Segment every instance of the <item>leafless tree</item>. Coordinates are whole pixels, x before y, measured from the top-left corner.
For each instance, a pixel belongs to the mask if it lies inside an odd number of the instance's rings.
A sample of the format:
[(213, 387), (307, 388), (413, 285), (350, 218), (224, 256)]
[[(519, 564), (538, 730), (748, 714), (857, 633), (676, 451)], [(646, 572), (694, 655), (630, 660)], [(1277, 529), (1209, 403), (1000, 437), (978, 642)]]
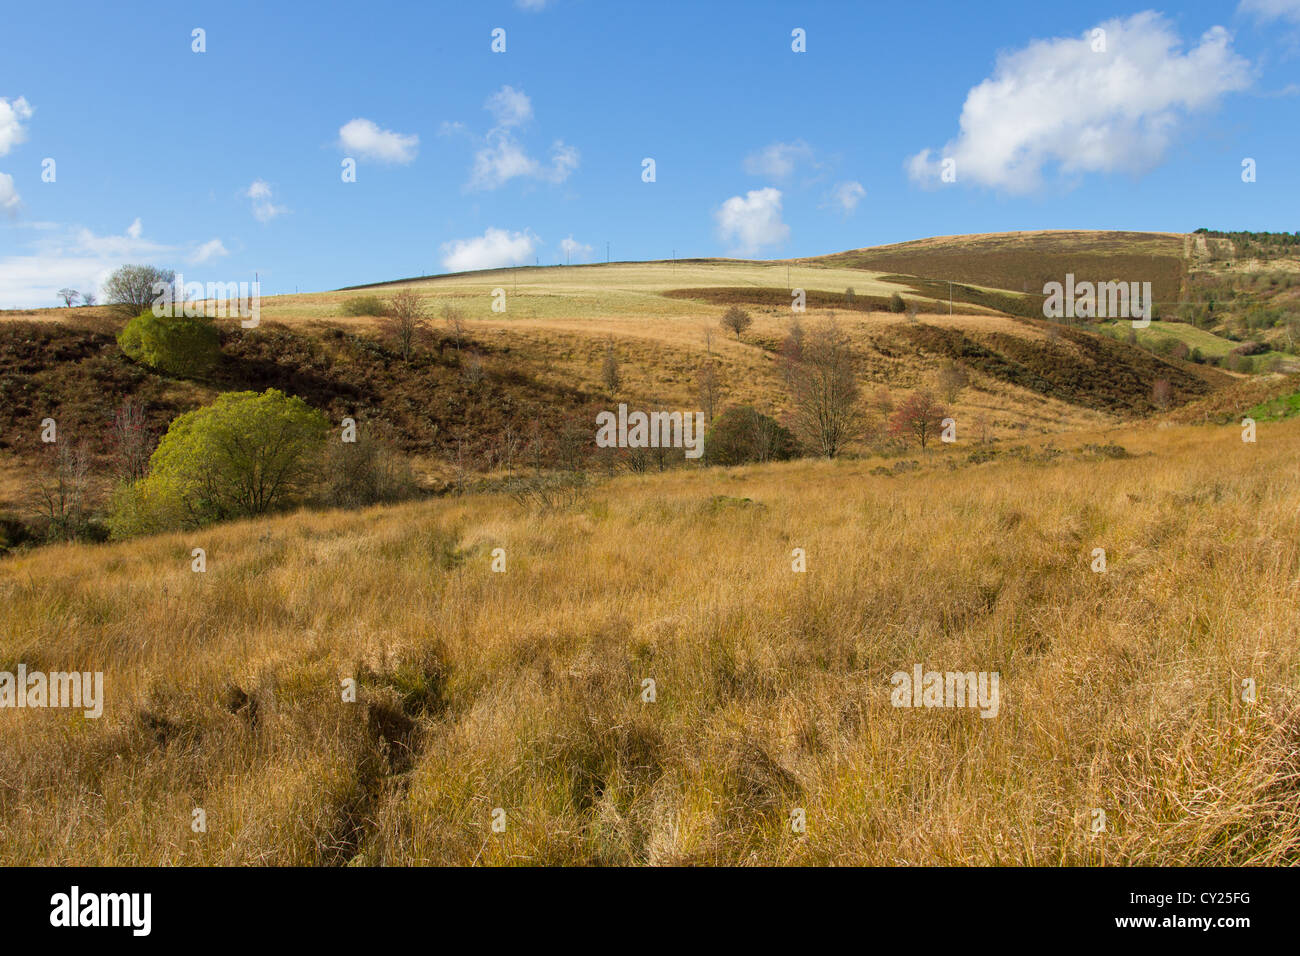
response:
[(82, 294), (82, 300), (84, 305), (89, 306), (95, 305), (97, 301), (97, 296), (92, 292), (87, 292)]
[(859, 404), (859, 393), (848, 336), (831, 320), (807, 333), (804, 341), (801, 358), (793, 377), (791, 423), (796, 434), (807, 447), (817, 449), (828, 458), (833, 458), (861, 433), (863, 418)]
[(611, 397), (617, 394), (622, 383), (622, 376), (613, 340), (611, 336), (607, 340), (602, 369), (602, 378), (606, 388)]
[(74, 289), (65, 287), (59, 290), (57, 294), (65, 303), (65, 307), (71, 307), (74, 301), (80, 297), (80, 293)]
[(697, 373), (697, 394), (707, 423), (712, 423), (721, 396), (722, 384), (715, 362), (710, 355), (700, 367)]
[(790, 329), (782, 344), (779, 361), (782, 374), (787, 387), (791, 386), (799, 363), (802, 359), (804, 331), (801, 323), (797, 316), (792, 321)]
[(752, 319), (748, 313), (736, 306), (732, 306), (724, 314), (721, 321), (722, 326), (734, 332), (738, 341), (741, 336), (752, 324)]
[(457, 307), (449, 303), (444, 305), (442, 312), (443, 319), (454, 338), (458, 354), (461, 347), (461, 341), (465, 331), (465, 321), (463, 312)]
[(941, 368), (938, 375), (938, 385), (946, 401), (951, 404), (955, 402), (964, 388), (969, 384), (969, 375), (964, 367), (954, 361), (949, 360)]
[(89, 460), (84, 444), (73, 445), (61, 440), (55, 446), (44, 451), (46, 457), (29, 496), (35, 513), (47, 523), (47, 535), (52, 539), (74, 540), (86, 525), (85, 501)]
[(133, 482), (145, 477), (153, 445), (152, 437), (149, 432), (143, 403), (133, 395), (122, 402), (115, 414), (111, 434), (114, 462), (118, 477), (126, 482)]
[(1152, 402), (1159, 410), (1164, 411), (1168, 409), (1171, 403), (1172, 395), (1172, 390), (1170, 381), (1164, 377), (1156, 380), (1153, 384), (1152, 393)]
[(410, 289), (404, 289), (397, 292), (390, 298), (388, 306), (388, 325), (397, 342), (403, 359), (409, 360), (421, 335), (426, 329), (426, 315), (424, 303), (418, 293)]

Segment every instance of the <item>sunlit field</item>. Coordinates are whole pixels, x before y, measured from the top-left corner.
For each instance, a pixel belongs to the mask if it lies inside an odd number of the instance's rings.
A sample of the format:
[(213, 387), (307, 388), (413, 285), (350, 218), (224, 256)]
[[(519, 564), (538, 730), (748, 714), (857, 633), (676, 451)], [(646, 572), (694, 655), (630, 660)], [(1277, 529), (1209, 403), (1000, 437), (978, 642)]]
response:
[[(0, 710), (0, 861), (9, 864), (828, 864), (1239, 864), (1297, 863), (1300, 623), (1300, 423), (1261, 424), (1256, 444), (1243, 443), (1238, 426), (1134, 426), (1006, 447), (982, 464), (969, 443), (911, 455), (915, 469), (877, 460), (789, 463), (620, 477), (550, 503), (499, 496), (435, 500), (355, 513), (307, 512), (107, 545), (51, 546), (0, 561), (0, 669), (104, 671), (106, 699), (102, 719), (61, 710)], [(999, 674), (996, 716), (969, 709), (893, 707), (891, 674), (923, 669)], [(205, 549), (206, 571), (192, 571), (192, 549)]]

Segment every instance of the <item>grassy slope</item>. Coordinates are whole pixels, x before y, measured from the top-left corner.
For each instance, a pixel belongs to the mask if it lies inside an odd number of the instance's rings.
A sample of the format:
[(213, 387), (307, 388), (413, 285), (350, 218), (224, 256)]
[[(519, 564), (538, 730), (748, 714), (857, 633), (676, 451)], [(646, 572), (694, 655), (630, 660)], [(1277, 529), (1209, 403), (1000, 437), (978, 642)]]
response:
[[(1117, 863), (1295, 863), (1300, 839), (1296, 668), (1300, 663), (1300, 606), (1291, 596), (1300, 568), (1300, 421), (1262, 425), (1257, 445), (1243, 445), (1237, 427), (1135, 427), (1067, 439), (1122, 444), (1136, 457), (1111, 461), (1086, 455), (946, 468), (964, 449), (946, 449), (907, 477), (874, 477), (867, 463), (808, 463), (618, 479), (570, 509), (537, 515), (499, 497), (446, 500), (362, 513), (303, 514), (101, 547), (55, 547), (0, 563), (0, 667), (105, 670), (109, 704), (98, 722), (58, 711), (0, 711), (0, 862), (9, 863)], [(912, 666), (1000, 672), (1001, 714), (892, 709), (889, 674)], [(360, 678), (360, 703), (340, 702), (339, 678)], [(796, 837), (786, 822), (793, 807), (807, 810), (808, 834)], [(1092, 808), (1107, 810), (1108, 833), (1088, 834)], [(1092, 548), (1107, 549), (1108, 573), (1089, 571)], [(194, 546), (208, 549), (207, 573), (189, 571)], [(808, 550), (808, 573), (790, 572), (793, 547)], [(494, 547), (508, 551), (506, 574), (488, 571)], [(1241, 679), (1257, 681), (1259, 703), (1241, 703)], [(193, 808), (206, 809), (208, 833), (190, 832)], [(656, 703), (638, 699), (645, 677), (657, 681)], [(489, 829), (494, 807), (507, 811), (505, 834)]]

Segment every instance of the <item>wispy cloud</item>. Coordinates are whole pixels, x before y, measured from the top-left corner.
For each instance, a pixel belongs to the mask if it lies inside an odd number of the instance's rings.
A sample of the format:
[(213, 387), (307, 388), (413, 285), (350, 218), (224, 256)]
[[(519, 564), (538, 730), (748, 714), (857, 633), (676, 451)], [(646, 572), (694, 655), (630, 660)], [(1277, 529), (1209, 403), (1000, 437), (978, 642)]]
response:
[(419, 136), (414, 134), (403, 134), (381, 128), (370, 119), (356, 118), (343, 125), (339, 131), (338, 147), (349, 155), (390, 164), (410, 164), (418, 154)]

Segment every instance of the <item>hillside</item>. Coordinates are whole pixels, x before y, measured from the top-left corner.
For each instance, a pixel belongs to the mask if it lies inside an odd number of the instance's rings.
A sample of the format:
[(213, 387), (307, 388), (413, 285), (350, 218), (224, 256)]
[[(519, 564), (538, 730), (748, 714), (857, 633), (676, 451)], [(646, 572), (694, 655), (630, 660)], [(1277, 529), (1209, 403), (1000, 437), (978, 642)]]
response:
[[(1208, 267), (1192, 238), (1162, 234), (1061, 232), (947, 237), (792, 261), (692, 260), (513, 269), (414, 278), (359, 288), (263, 299), (261, 327), (244, 331), (233, 320), (218, 320), (223, 347), (217, 368), (201, 378), (177, 379), (137, 365), (121, 354), (114, 337), (124, 321), (103, 306), (0, 314), (0, 522), (22, 517), (40, 458), (39, 423), (51, 417), (92, 455), (96, 500), (105, 500), (112, 449), (108, 423), (128, 396), (144, 402), (150, 431), (157, 437), (178, 414), (210, 401), (222, 390), (276, 388), (301, 397), (336, 421), (353, 416), (410, 458), (426, 490), (444, 492), (465, 475), (556, 463), (598, 410), (620, 400), (645, 407), (698, 408), (701, 368), (712, 363), (720, 383), (720, 408), (749, 404), (785, 417), (792, 402), (779, 355), (793, 319), (790, 289), (804, 289), (808, 310), (798, 317), (807, 328), (833, 318), (853, 343), (855, 372), (865, 395), (889, 389), (895, 399), (935, 384), (941, 368), (955, 362), (970, 381), (951, 404), (954, 418), (995, 441), (1111, 424), (1156, 413), (1155, 382), (1169, 383), (1162, 405), (1199, 402), (1283, 353), (1241, 359), (1237, 343), (1207, 328), (1161, 320), (1134, 337), (1112, 325), (1062, 324), (1042, 320), (1040, 297), (1020, 291), (1045, 278), (1126, 269), (1164, 281)], [(349, 314), (365, 297), (383, 299), (401, 288), (418, 291), (430, 316), (428, 335), (410, 359), (400, 358), (382, 317)], [(739, 340), (718, 327), (722, 312), (736, 304), (749, 311), (754, 323)], [(1223, 276), (1247, 275), (1249, 266), (1217, 253), (1213, 263)], [(601, 370), (612, 352), (620, 368), (619, 394), (611, 394)], [(459, 330), (443, 318), (449, 308), (461, 316)], [(1173, 351), (1183, 341), (1198, 351)], [(893, 312), (895, 294), (906, 312)]]

